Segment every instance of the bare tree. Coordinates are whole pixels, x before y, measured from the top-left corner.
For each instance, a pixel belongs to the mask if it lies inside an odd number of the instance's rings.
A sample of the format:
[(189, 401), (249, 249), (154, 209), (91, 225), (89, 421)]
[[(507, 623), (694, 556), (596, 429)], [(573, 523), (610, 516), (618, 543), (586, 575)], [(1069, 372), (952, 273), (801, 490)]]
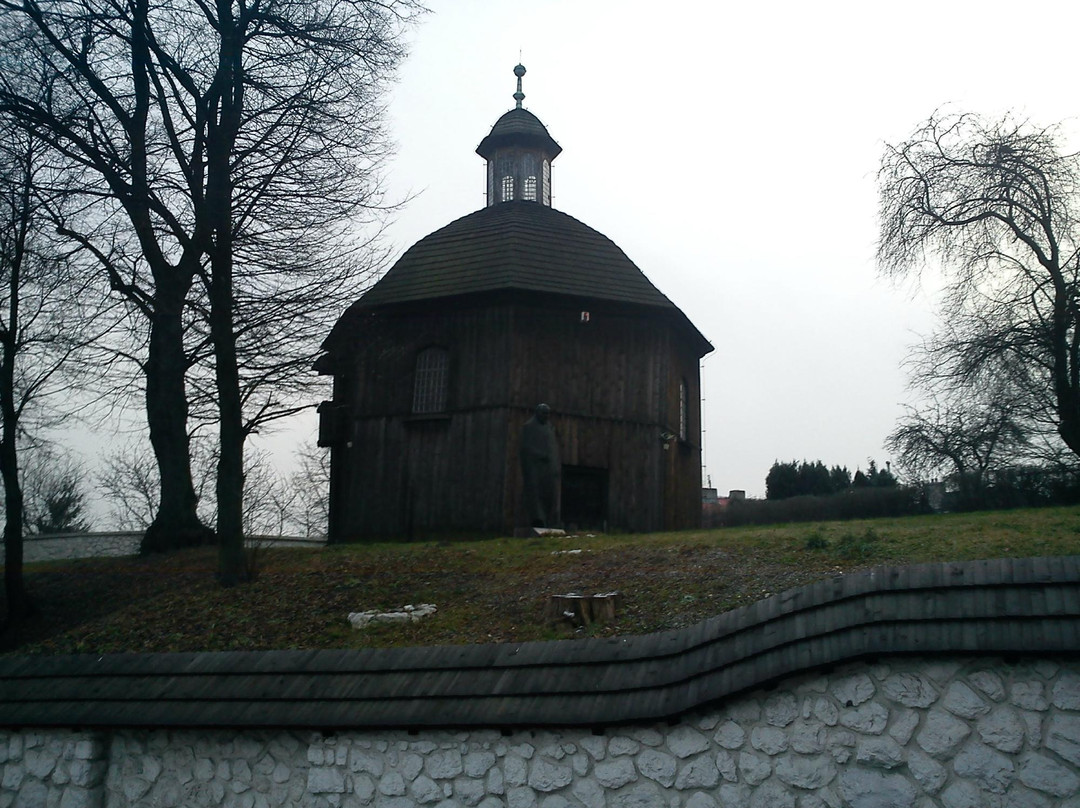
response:
[[(1080, 265), (1076, 212), (1080, 157), (1062, 151), (1058, 131), (1012, 120), (986, 121), (974, 115), (934, 115), (901, 144), (887, 147), (879, 174), (880, 210), (879, 264), (886, 275), (901, 276), (917, 271), (929, 259), (939, 260), (949, 281), (942, 314), (944, 328), (928, 341), (924, 376), (935, 389), (949, 391), (956, 397), (973, 394), (985, 378), (1007, 378), (1013, 400), (998, 400), (993, 407), (973, 412), (966, 408), (929, 412), (908, 422), (917, 436), (954, 433), (964, 418), (962, 432), (989, 430), (1011, 436), (1014, 426), (1008, 408), (1051, 422), (1072, 453), (1080, 454)], [(979, 437), (977, 456), (985, 457), (989, 438)]]
[(330, 473), (329, 450), (318, 446), (312, 441), (308, 441), (296, 451), (297, 468), (290, 477), (289, 483), (296, 495), (290, 515), (291, 524), (297, 532), (305, 537), (323, 537), (327, 535), (329, 519), (329, 483)]
[[(89, 0), (0, 0), (0, 7), (20, 19), (5, 45), (35, 49), (52, 64), (64, 91), (48, 103), (34, 103), (8, 87), (0, 87), (0, 110), (45, 133), (55, 148), (99, 175), (110, 207), (63, 231), (97, 256), (116, 288), (150, 321), (150, 352), (145, 366), (148, 421), (162, 476), (162, 505), (143, 547), (173, 546), (186, 536), (200, 536), (190, 475), (184, 345), (185, 305), (193, 305), (205, 319), (219, 437), (216, 492), (221, 580), (228, 586), (243, 577), (243, 445), (247, 434), (279, 404), (245, 382), (238, 347), (251, 335), (256, 357), (267, 348), (257, 335), (273, 333), (245, 302), (275, 299), (265, 273), (303, 267), (326, 270), (326, 246), (343, 233), (343, 223), (371, 204), (372, 148), (378, 149), (380, 87), (402, 57), (401, 26), (417, 8), (410, 0), (223, 0), (152, 5), (146, 0), (119, 0), (106, 6)], [(114, 214), (126, 216), (138, 241), (138, 254), (103, 245), (94, 237)], [(310, 277), (293, 287), (308, 293), (317, 288)], [(177, 518), (164, 517), (168, 500)]]
[(981, 400), (967, 398), (945, 401), (933, 400), (916, 409), (910, 407), (886, 441), (886, 448), (897, 458), (902, 469), (913, 478), (922, 481), (948, 477), (956, 480), (963, 494), (975, 493), (983, 488), (990, 472), (1017, 460), (1030, 446), (1029, 425), (1015, 409), (1008, 397), (990, 395)]
[(103, 467), (97, 476), (96, 485), (99, 492), (110, 505), (113, 524), (120, 529), (145, 531), (152, 523), (160, 496), (157, 469), (152, 453), (133, 445), (118, 449), (105, 457)]
[[(77, 527), (81, 500), (77, 476), (72, 484), (53, 475), (54, 483), (44, 498), (26, 495), (20, 451), (30, 433), (69, 412), (73, 404), (72, 366), (80, 351), (104, 331), (95, 332), (102, 312), (91, 305), (102, 297), (80, 270), (51, 240), (50, 199), (40, 194), (41, 178), (50, 171), (44, 156), (46, 144), (16, 127), (0, 125), (0, 419), (0, 475), (3, 479), (5, 522), (5, 583), (8, 629), (34, 611), (22, 579), (23, 557), (22, 537), (27, 523), (36, 521), (38, 529), (62, 524)], [(43, 515), (33, 505), (52, 506), (54, 519)]]
[(198, 520), (190, 469), (185, 381), (184, 311), (188, 295), (205, 252), (191, 197), (201, 193), (206, 150), (197, 137), (186, 137), (172, 128), (160, 76), (153, 69), (148, 3), (46, 2), (4, 0), (3, 47), (8, 54), (31, 55), (47, 67), (50, 93), (27, 94), (14, 68), (0, 72), (0, 112), (43, 139), (63, 158), (84, 171), (85, 183), (79, 190), (83, 203), (59, 223), (62, 232), (99, 260), (113, 289), (149, 324), (149, 345), (144, 360), (147, 421), (160, 472), (161, 496), (156, 518), (144, 538), (143, 550), (160, 550), (208, 541), (212, 535)]
[(250, 534), (284, 536), (296, 495), (288, 479), (276, 470), (267, 452), (248, 448), (245, 459), (245, 480), (244, 517), (245, 533)]

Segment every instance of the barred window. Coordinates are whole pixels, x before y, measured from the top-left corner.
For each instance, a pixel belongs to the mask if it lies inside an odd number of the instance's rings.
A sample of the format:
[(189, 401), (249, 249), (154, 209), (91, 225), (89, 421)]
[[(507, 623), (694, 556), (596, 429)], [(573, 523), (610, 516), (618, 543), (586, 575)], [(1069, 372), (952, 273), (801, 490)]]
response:
[(414, 394), (412, 411), (417, 414), (441, 412), (445, 410), (448, 378), (448, 350), (440, 347), (430, 347), (417, 354), (414, 382)]
[(529, 201), (537, 201), (536, 186), (536, 176), (528, 176), (524, 182), (523, 199)]
[(502, 182), (502, 201), (512, 201), (514, 198), (514, 180), (513, 176), (508, 175), (503, 177)]

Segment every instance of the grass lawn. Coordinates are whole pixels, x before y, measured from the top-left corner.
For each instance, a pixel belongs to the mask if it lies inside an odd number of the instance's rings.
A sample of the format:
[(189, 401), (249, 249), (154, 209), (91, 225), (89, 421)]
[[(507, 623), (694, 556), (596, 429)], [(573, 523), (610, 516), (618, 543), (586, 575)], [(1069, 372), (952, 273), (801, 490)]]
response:
[[(1080, 506), (843, 522), (811, 523), (639, 535), (597, 535), (538, 540), (499, 540), (334, 546), (326, 549), (267, 549), (260, 552), (260, 573), (256, 582), (226, 591), (215, 584), (216, 549), (203, 549), (156, 557), (28, 564), (26, 584), (40, 611), (17, 638), (16, 653), (92, 653), (374, 647), (544, 640), (584, 635), (568, 626), (552, 626), (543, 618), (547, 594), (622, 591), (625, 600), (616, 624), (592, 631), (600, 635), (644, 633), (687, 626), (709, 616), (815, 580), (883, 564), (1080, 553)], [(375, 608), (388, 610), (425, 602), (438, 605), (437, 615), (407, 626), (378, 625), (355, 631), (347, 621), (347, 613)]]

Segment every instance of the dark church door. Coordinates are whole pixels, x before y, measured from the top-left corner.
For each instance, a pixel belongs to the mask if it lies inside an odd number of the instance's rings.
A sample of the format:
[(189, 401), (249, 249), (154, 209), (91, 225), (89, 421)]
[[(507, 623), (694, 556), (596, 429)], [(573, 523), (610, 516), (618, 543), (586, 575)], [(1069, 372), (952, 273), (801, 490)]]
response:
[(563, 465), (562, 470), (561, 512), (564, 525), (569, 529), (605, 530), (607, 521), (608, 469), (569, 465)]

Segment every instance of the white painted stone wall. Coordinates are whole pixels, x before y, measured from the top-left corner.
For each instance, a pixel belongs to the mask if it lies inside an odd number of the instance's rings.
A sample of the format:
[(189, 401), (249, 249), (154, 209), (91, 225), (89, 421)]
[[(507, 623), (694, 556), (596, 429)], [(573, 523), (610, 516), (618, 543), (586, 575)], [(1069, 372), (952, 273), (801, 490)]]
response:
[(130, 806), (284, 806), (406, 808), (497, 808), (594, 808), (747, 806), (751, 808), (1080, 808), (1080, 661), (926, 660), (904, 658), (844, 667), (828, 674), (796, 677), (771, 690), (756, 691), (671, 725), (608, 727), (601, 735), (585, 730), (519, 730), (506, 735), (496, 730), (340, 733), (248, 731), (0, 731), (0, 807), (123, 808)]

